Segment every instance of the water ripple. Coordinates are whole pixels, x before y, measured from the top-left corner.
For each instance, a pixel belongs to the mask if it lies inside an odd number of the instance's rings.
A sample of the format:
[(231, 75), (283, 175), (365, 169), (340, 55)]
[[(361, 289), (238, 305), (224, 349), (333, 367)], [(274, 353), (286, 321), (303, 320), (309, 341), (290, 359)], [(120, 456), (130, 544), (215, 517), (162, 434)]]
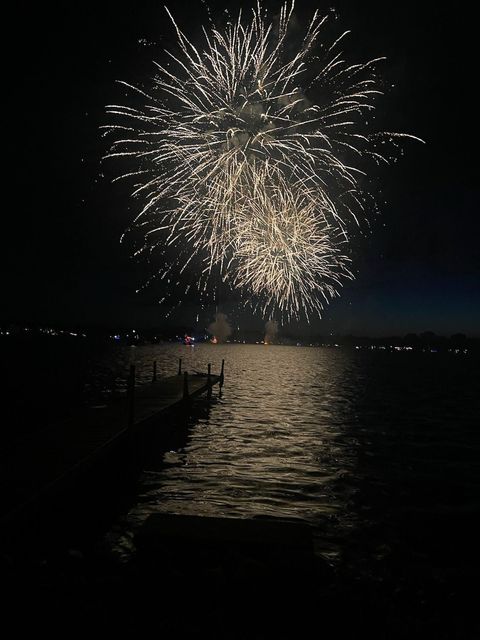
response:
[(378, 531), (371, 544), (380, 544), (386, 527), (394, 525), (403, 507), (444, 501), (448, 490), (443, 473), (447, 467), (464, 473), (459, 481), (466, 496), (478, 495), (478, 441), (472, 437), (473, 401), (470, 363), (458, 359), (428, 360), (429, 355), (365, 354), (346, 350), (255, 345), (198, 345), (194, 348), (172, 345), (138, 348), (121, 356), (133, 358), (145, 379), (150, 375), (152, 358), (157, 358), (159, 373), (172, 374), (178, 357), (182, 357), (184, 369), (205, 370), (209, 361), (217, 372), (223, 357), (226, 363), (226, 383), (221, 396), (209, 407), (202, 401), (195, 403), (187, 438), (171, 451), (153, 452), (142, 480), (138, 500), (125, 519), (124, 531), (127, 538), (153, 512), (239, 517), (277, 517), (307, 521), (318, 534), (317, 546), (326, 555), (338, 555), (348, 539), (377, 525)]

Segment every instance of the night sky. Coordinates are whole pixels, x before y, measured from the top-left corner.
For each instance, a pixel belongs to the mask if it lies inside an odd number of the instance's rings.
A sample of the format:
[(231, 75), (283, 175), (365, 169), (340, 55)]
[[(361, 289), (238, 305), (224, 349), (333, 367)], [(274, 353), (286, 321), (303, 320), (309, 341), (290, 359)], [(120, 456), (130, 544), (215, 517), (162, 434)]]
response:
[[(154, 70), (151, 60), (159, 58), (164, 47), (174, 47), (174, 33), (160, 1), (129, 4), (84, 2), (43, 5), (19, 3), (3, 17), (7, 34), (4, 70), (7, 108), (5, 123), (7, 177), (4, 181), (2, 323), (99, 324), (136, 327), (162, 325), (164, 312), (158, 304), (159, 290), (134, 293), (151, 272), (151, 267), (130, 259), (128, 245), (119, 244), (120, 235), (134, 217), (135, 205), (128, 197), (128, 185), (110, 184), (116, 168), (100, 164), (107, 145), (100, 135), (99, 126), (108, 122), (104, 105), (122, 99), (124, 93), (115, 80), (145, 83)], [(303, 21), (317, 8), (327, 12), (333, 4), (339, 16), (332, 26), (335, 34), (351, 28), (345, 51), (353, 63), (386, 54), (388, 59), (382, 70), (388, 94), (377, 103), (379, 120), (386, 129), (414, 133), (428, 143), (405, 142), (405, 156), (379, 175), (381, 215), (371, 219), (371, 234), (355, 239), (354, 253), (357, 279), (343, 288), (341, 298), (330, 305), (322, 321), (298, 325), (298, 331), (388, 335), (431, 330), (446, 336), (457, 332), (480, 336), (478, 181), (474, 177), (478, 104), (472, 96), (479, 77), (474, 71), (475, 21), (466, 9), (447, 9), (436, 3), (341, 2), (330, 3), (298, 2), (297, 16)], [(180, 26), (190, 35), (199, 34), (199, 25), (208, 21), (201, 1), (169, 4)], [(265, 320), (246, 312), (234, 314), (234, 303), (226, 294), (220, 305), (243, 329), (262, 326)], [(194, 325), (198, 307), (193, 302), (182, 307), (179, 318)], [(237, 3), (209, 2), (213, 13), (229, 7), (236, 13)], [(198, 323), (206, 325), (215, 311), (213, 307), (205, 310)]]

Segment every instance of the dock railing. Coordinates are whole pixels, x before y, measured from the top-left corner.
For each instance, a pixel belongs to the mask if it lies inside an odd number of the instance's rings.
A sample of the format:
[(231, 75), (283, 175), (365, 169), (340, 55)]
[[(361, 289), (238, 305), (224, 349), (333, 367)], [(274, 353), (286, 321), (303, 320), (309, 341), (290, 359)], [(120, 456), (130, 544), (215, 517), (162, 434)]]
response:
[[(174, 382), (175, 377), (179, 380), (179, 384), (175, 383), (174, 386), (178, 387), (183, 401), (187, 402), (191, 399), (192, 391), (190, 381), (193, 376), (197, 381), (199, 377), (206, 377), (206, 384), (200, 387), (196, 386), (195, 395), (206, 392), (208, 400), (211, 400), (213, 386), (218, 383), (220, 390), (220, 394), (224, 384), (225, 366), (225, 360), (222, 358), (220, 374), (212, 374), (212, 364), (208, 363), (206, 373), (197, 371), (193, 374), (183, 369), (183, 362), (181, 356), (178, 360), (178, 371), (177, 375), (169, 378), (163, 378), (163, 381), (167, 381)], [(158, 367), (157, 360), (153, 360), (152, 365), (152, 374), (150, 383), (146, 382), (139, 383), (137, 370), (135, 364), (130, 365), (129, 373), (127, 379), (126, 389), (128, 420), (128, 427), (133, 428), (135, 421), (136, 389), (140, 390), (152, 385), (158, 386), (158, 391), (160, 395), (162, 390), (162, 376), (158, 376)], [(144, 380), (146, 376), (142, 376)]]

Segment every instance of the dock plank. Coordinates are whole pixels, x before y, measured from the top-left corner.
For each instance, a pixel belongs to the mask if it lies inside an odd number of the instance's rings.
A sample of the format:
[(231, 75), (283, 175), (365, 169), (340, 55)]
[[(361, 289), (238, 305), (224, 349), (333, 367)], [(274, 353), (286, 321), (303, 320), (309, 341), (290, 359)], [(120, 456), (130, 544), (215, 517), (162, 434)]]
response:
[(302, 521), (286, 521), (276, 518), (256, 519), (185, 515), (166, 513), (156, 513), (149, 516), (135, 536), (135, 544), (139, 561), (152, 572), (173, 571), (183, 576), (183, 581), (189, 584), (197, 580), (203, 587), (211, 575), (212, 565), (219, 571), (223, 585), (230, 575), (230, 586), (241, 576), (245, 577), (250, 585), (269, 579), (278, 585), (290, 581), (296, 583), (309, 575), (314, 565), (314, 551), (311, 527)]

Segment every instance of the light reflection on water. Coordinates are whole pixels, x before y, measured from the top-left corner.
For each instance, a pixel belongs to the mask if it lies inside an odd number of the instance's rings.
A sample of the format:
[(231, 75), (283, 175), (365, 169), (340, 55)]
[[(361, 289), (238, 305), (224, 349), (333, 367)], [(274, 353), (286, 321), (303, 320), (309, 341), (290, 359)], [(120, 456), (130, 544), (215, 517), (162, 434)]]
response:
[(182, 357), (184, 369), (205, 371), (209, 361), (216, 373), (225, 358), (225, 385), (220, 399), (217, 392), (211, 407), (204, 401), (195, 402), (187, 435), (165, 452), (152, 450), (142, 479), (137, 501), (117, 530), (117, 547), (127, 552), (134, 532), (150, 513), (159, 512), (234, 517), (270, 517), (300, 519), (312, 525), (317, 535), (317, 551), (334, 558), (354, 532), (368, 531), (367, 546), (385, 548), (385, 528), (393, 529), (413, 509), (458, 508), (458, 494), (451, 495), (452, 475), (447, 485), (444, 472), (447, 462), (456, 478), (467, 503), (478, 495), (478, 449), (471, 437), (474, 398), (469, 361), (444, 355), (433, 361), (431, 354), (358, 353), (350, 350), (262, 345), (200, 345), (194, 346), (170, 345), (139, 347), (118, 352), (122, 367), (133, 354), (141, 379), (150, 380), (152, 359), (157, 359), (159, 373), (169, 375), (176, 372), (178, 357)]

